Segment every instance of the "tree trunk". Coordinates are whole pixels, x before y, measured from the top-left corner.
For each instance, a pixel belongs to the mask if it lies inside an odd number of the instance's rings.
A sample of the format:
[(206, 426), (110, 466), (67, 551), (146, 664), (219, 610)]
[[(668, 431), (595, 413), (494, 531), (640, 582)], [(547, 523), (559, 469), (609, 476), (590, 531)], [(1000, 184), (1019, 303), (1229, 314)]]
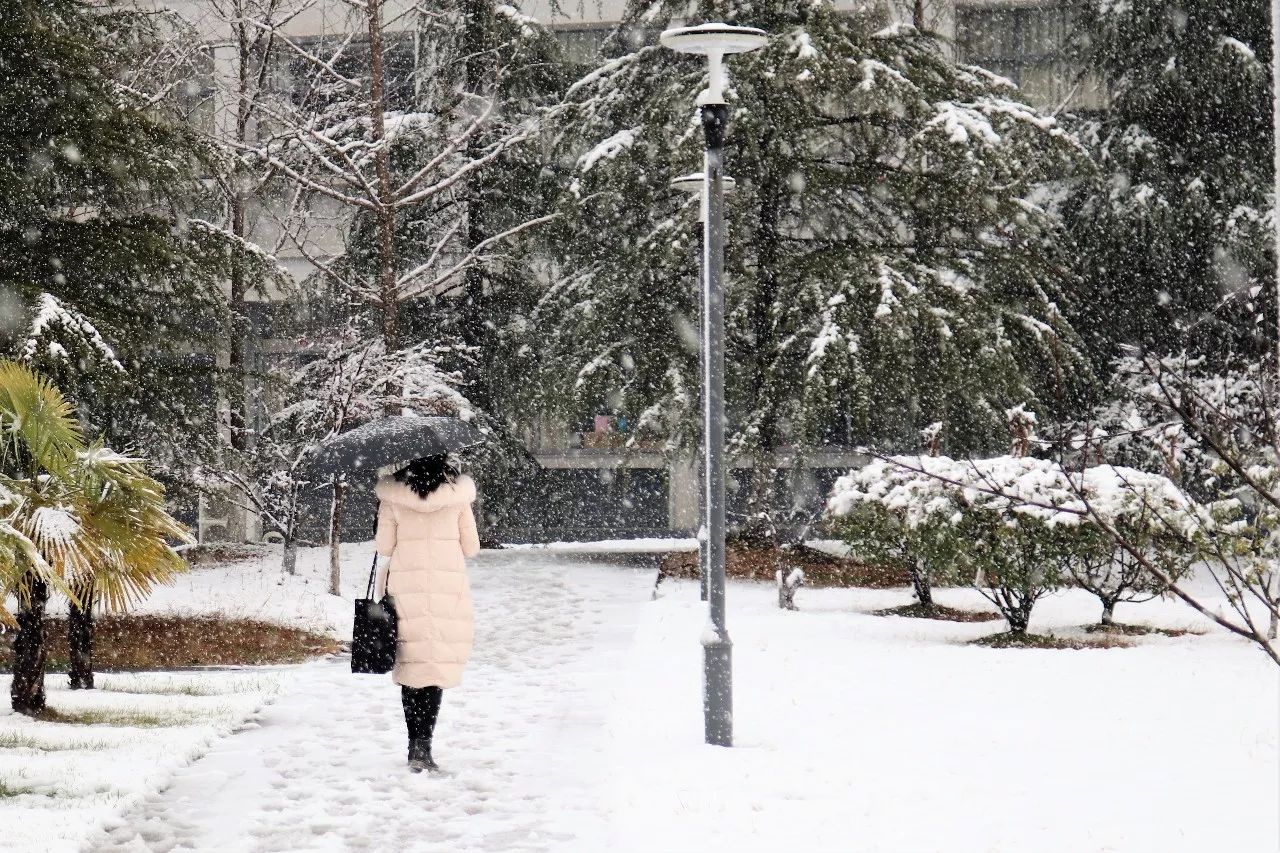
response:
[(936, 615), (936, 606), (932, 597), (931, 582), (918, 559), (909, 561), (909, 571), (914, 591), (922, 610), (930, 616)]
[[(399, 329), (398, 315), (397, 256), (395, 240), (396, 202), (391, 177), (390, 158), (386, 143), (385, 117), (386, 105), (381, 10), (382, 0), (368, 0), (366, 5), (369, 33), (370, 63), (370, 91), (369, 110), (376, 179), (377, 207), (375, 211), (378, 255), (377, 286), (382, 313), (382, 335), (386, 355), (398, 351)], [(397, 414), (401, 406), (396, 402), (397, 388), (390, 387), (385, 407), (386, 415)]]
[(341, 594), (340, 582), (341, 578), (341, 523), (343, 511), (343, 503), (345, 486), (340, 482), (335, 482), (334, 489), (330, 528), (330, 579), (329, 590), (330, 594), (337, 596)]
[[(757, 273), (758, 288), (748, 308), (747, 320), (754, 344), (752, 373), (756, 391), (766, 390), (770, 360), (777, 357), (776, 331), (772, 312), (779, 295), (781, 267), (791, 260), (783, 250), (779, 225), (786, 196), (782, 177), (769, 169), (761, 183), (759, 194), (757, 249), (758, 256)], [(757, 436), (759, 455), (752, 473), (751, 507), (753, 511), (767, 514), (767, 525), (753, 521), (749, 525), (776, 548), (779, 543), (773, 498), (777, 464), (777, 449), (783, 437), (779, 435), (779, 412), (776, 405), (766, 399), (758, 403), (765, 411), (759, 420)], [(761, 141), (761, 150), (773, 150), (774, 138), (771, 134)]]
[(28, 575), (29, 598), (19, 602), (18, 621), (18, 632), (14, 643), (13, 676), (11, 686), (11, 702), (13, 710), (18, 713), (33, 716), (44, 710), (46, 703), (44, 684), (46, 653), (45, 636), (43, 619), (48, 598), (48, 587), (43, 579)]
[[(1276, 640), (1280, 631), (1280, 572), (1273, 570), (1267, 586), (1268, 599), (1271, 606), (1267, 639)], [(1280, 121), (1279, 116), (1276, 121)]]
[[(232, 390), (228, 400), (229, 437), (232, 448), (242, 452), (247, 448), (245, 403), (246, 349), (246, 337), (244, 307), (247, 288), (242, 260), (238, 257), (232, 265), (230, 273), (230, 302), (231, 326), (229, 338), (228, 369)], [(245, 201), (240, 191), (234, 191), (229, 202), (231, 231), (237, 238), (246, 239)]]
[[(465, 303), (461, 331), (465, 343), (476, 348), (480, 359), (474, 380), (469, 386), (471, 399), (478, 409), (487, 410), (493, 404), (492, 371), (484, 369), (489, 360), (488, 310), (486, 289), (487, 277), (478, 262), (472, 262), (464, 272)], [(459, 7), (462, 14), (461, 55), (464, 59), (463, 87), (465, 92), (478, 99), (497, 96), (498, 92), (485, 92), (493, 62), (488, 27), (491, 5), (483, 0), (462, 0)], [(484, 227), (484, 198), (485, 178), (483, 169), (468, 176), (463, 183), (462, 196), (465, 200), (465, 213), (467, 220), (464, 251), (472, 252), (489, 236)], [(482, 156), (485, 139), (477, 133), (467, 142), (465, 158), (473, 161)]]
[[(242, 257), (235, 257), (231, 266), (229, 304), (232, 324), (229, 343), (229, 372), (233, 390), (229, 402), (229, 429), (231, 447), (238, 451), (244, 451), (247, 445), (246, 434), (245, 387), (246, 361), (245, 356), (247, 331), (244, 327), (247, 280)], [(251, 66), (254, 40), (257, 34), (246, 24), (242, 4), (238, 1), (235, 5), (236, 19), (233, 23), (237, 42), (237, 81), (234, 141), (242, 145), (250, 143), (248, 129), (252, 105), (251, 95), (252, 83)], [(242, 242), (248, 239), (246, 214), (247, 200), (240, 186), (240, 174), (237, 168), (230, 176), (230, 192), (227, 200), (229, 231)]]
[(1034, 599), (1028, 598), (1017, 601), (1016, 605), (1006, 610), (1005, 615), (1008, 622), (1011, 634), (1018, 637), (1023, 637), (1028, 634), (1029, 622)]
[(298, 507), (298, 494), (299, 488), (296, 479), (292, 482), (288, 495), (287, 514), (285, 523), (281, 531), (283, 539), (283, 570), (290, 575), (296, 575), (297, 555)]
[(1008, 625), (1010, 634), (1020, 637), (1026, 636), (1028, 627), (1028, 620), (1023, 618), (1019, 609), (1015, 609), (1005, 613), (1006, 618)]
[(1102, 599), (1102, 612), (1100, 622), (1101, 625), (1106, 626), (1114, 625), (1114, 610), (1116, 603), (1114, 600)]
[(73, 603), (69, 606), (68, 621), (69, 674), (71, 689), (95, 689), (92, 655), (94, 590), (91, 586), (81, 592), (83, 606), (77, 606)]

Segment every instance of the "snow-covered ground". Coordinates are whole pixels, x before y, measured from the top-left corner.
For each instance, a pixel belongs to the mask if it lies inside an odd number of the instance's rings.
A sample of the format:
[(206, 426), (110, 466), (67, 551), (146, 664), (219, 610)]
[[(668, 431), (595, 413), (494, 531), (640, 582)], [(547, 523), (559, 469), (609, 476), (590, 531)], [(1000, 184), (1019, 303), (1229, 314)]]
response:
[[(89, 834), (165, 785), (173, 773), (205, 753), (212, 743), (235, 731), (254, 726), (254, 715), (293, 677), (288, 671), (261, 669), (253, 671), (161, 674), (98, 675), (98, 691), (67, 691), (64, 675), (48, 678), (48, 701), (51, 709), (86, 720), (81, 723), (37, 722), (10, 712), (7, 706), (0, 713), (0, 850), (26, 853), (77, 850)], [(0, 690), (8, 694), (9, 676), (0, 676)]]
[[(81, 836), (67, 831), (60, 847), (52, 816), (59, 807), (95, 829), (86, 849), (110, 851), (574, 850), (697, 851), (1273, 851), (1280, 848), (1280, 673), (1249, 645), (1215, 630), (1203, 636), (1145, 639), (1135, 648), (1080, 651), (1001, 650), (965, 645), (964, 641), (999, 629), (999, 623), (958, 624), (871, 616), (868, 611), (907, 602), (906, 591), (801, 590), (798, 613), (778, 611), (770, 585), (730, 584), (730, 630), (735, 643), (736, 748), (727, 750), (702, 744), (699, 640), (705, 619), (695, 583), (667, 581), (662, 599), (650, 601), (653, 573), (635, 563), (583, 562), (560, 548), (484, 552), (472, 566), (479, 621), (476, 654), (463, 686), (447, 692), (438, 733), (438, 758), (453, 774), (441, 779), (407, 774), (398, 693), (385, 677), (350, 675), (343, 660), (319, 661), (265, 675), (280, 697), (258, 710), (267, 693), (244, 680), (216, 697), (151, 697), (147, 702), (199, 701), (227, 706), (225, 719), (253, 716), (248, 726), (189, 761), (235, 722), (149, 728), (77, 727), (0, 717), (1, 731), (57, 731), (59, 738), (113, 737), (110, 747), (50, 752), (0, 745), (0, 779), (13, 786), (18, 771), (59, 791), (37, 805), (38, 794), (0, 795), (1, 848), (34, 817), (47, 844), (16, 849), (74, 849)], [(275, 557), (196, 571), (149, 602), (147, 609), (230, 612), (342, 633), (349, 631), (350, 602), (326, 595), (326, 553), (319, 549), (301, 554), (299, 577), (281, 579)], [(1038, 605), (1035, 629), (1080, 625), (1097, 617), (1094, 600), (1069, 592)], [(1172, 601), (1119, 609), (1118, 618), (1175, 627), (1204, 627), (1192, 612)], [(368, 545), (347, 547), (345, 589), (360, 589), (370, 554)], [(977, 609), (982, 602), (968, 590), (943, 590), (941, 603)], [(243, 673), (172, 676), (230, 688)], [(53, 703), (100, 701), (58, 691)]]

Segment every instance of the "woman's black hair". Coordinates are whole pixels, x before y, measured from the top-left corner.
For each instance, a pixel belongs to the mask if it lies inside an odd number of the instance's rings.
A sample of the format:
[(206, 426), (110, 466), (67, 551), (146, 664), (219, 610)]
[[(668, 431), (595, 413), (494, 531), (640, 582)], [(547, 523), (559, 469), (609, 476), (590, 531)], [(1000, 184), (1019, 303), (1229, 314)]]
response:
[(451, 464), (446, 456), (432, 456), (415, 460), (405, 467), (395, 472), (394, 479), (403, 483), (421, 498), (426, 498), (443, 484), (454, 482), (459, 475), (459, 471)]

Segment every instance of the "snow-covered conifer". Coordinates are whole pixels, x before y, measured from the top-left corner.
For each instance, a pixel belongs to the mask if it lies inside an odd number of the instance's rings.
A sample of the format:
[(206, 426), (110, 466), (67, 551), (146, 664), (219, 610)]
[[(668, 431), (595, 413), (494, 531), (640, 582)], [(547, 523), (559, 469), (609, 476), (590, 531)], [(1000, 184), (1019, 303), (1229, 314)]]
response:
[(1273, 142), (1271, 76), (1271, 27), (1268, 5), (1260, 0), (1198, 0), (1173, 4), (1160, 0), (1091, 0), (1080, 5), (1081, 65), (1104, 84), (1105, 107), (1091, 116), (1080, 134), (1094, 153), (1099, 170), (1076, 186), (1064, 209), (1075, 250), (1071, 254), (1082, 279), (1082, 297), (1075, 306), (1089, 322), (1077, 322), (1096, 358), (1105, 365), (1120, 354), (1118, 344), (1130, 344), (1161, 354), (1189, 347), (1220, 362), (1242, 349), (1256, 355), (1274, 336)]
[(102, 434), (116, 446), (145, 446), (163, 475), (183, 475), (169, 464), (195, 433), (212, 428), (211, 394), (217, 375), (211, 360), (198, 355), (213, 352), (227, 319), (220, 282), (238, 248), (221, 233), (188, 216), (206, 201), (200, 177), (217, 168), (217, 153), (180, 120), (168, 96), (174, 91), (167, 14), (142, 14), (133, 5), (54, 0), (38, 3), (7, 3), (0, 37), (0, 215), (0, 297), (5, 303), (1, 347), (54, 379), (76, 403), (90, 433)]
[[(738, 19), (769, 31), (769, 46), (731, 61), (727, 171), (738, 183), (727, 203), (728, 395), (732, 446), (755, 460), (762, 492), (779, 447), (865, 444), (914, 449), (920, 428), (942, 420), (947, 445), (958, 453), (1002, 443), (1004, 409), (1026, 399), (1045, 411), (1073, 397), (1082, 360), (1064, 313), (1068, 276), (1059, 253), (1059, 231), (1045, 187), (1073, 171), (1083, 156), (1077, 141), (1051, 116), (1027, 106), (1010, 83), (978, 69), (956, 65), (935, 39), (907, 26), (838, 11), (831, 2), (778, 2), (701, 8), (697, 19)], [(630, 33), (654, 33), (686, 10), (676, 4), (633, 2), (600, 67), (570, 87), (556, 142), (574, 157), (563, 221), (548, 230), (557, 273), (533, 314), (538, 342), (525, 352), (541, 407), (566, 417), (603, 405), (626, 415), (642, 434), (685, 446), (696, 443), (698, 312), (691, 241), (697, 208), (667, 186), (671, 178), (701, 168), (702, 139), (693, 100), (704, 84), (705, 63), (664, 50), (650, 34), (633, 47)]]

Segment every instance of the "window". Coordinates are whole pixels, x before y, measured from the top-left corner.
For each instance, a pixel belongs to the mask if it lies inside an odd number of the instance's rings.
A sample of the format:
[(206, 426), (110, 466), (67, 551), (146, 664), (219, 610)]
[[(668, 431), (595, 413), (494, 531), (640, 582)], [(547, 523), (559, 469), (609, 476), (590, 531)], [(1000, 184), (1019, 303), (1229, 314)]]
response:
[[(321, 113), (339, 103), (365, 97), (368, 81), (370, 58), (368, 42), (355, 41), (347, 44), (332, 65), (342, 75), (360, 83), (360, 90), (354, 90), (319, 70), (316, 64), (292, 51), (280, 49), (276, 51), (268, 81), (269, 89), (288, 98), (294, 106)], [(414, 107), (414, 48), (412, 38), (399, 34), (388, 34), (383, 43), (383, 53), (387, 108), (391, 111), (409, 111)], [(320, 60), (329, 62), (342, 41), (317, 39), (303, 42), (302, 46)]]
[(1020, 87), (1031, 102), (1043, 106), (1056, 106), (1060, 101), (1073, 95), (1078, 74), (1067, 60), (1065, 48), (1072, 24), (1073, 12), (1069, 6), (1055, 3), (1023, 7), (995, 6), (960, 6), (956, 13), (956, 43), (960, 61), (981, 67), (1008, 78)]
[(569, 65), (594, 67), (598, 61), (598, 52), (611, 31), (606, 28), (597, 29), (556, 29), (551, 31), (560, 45), (565, 60)]

